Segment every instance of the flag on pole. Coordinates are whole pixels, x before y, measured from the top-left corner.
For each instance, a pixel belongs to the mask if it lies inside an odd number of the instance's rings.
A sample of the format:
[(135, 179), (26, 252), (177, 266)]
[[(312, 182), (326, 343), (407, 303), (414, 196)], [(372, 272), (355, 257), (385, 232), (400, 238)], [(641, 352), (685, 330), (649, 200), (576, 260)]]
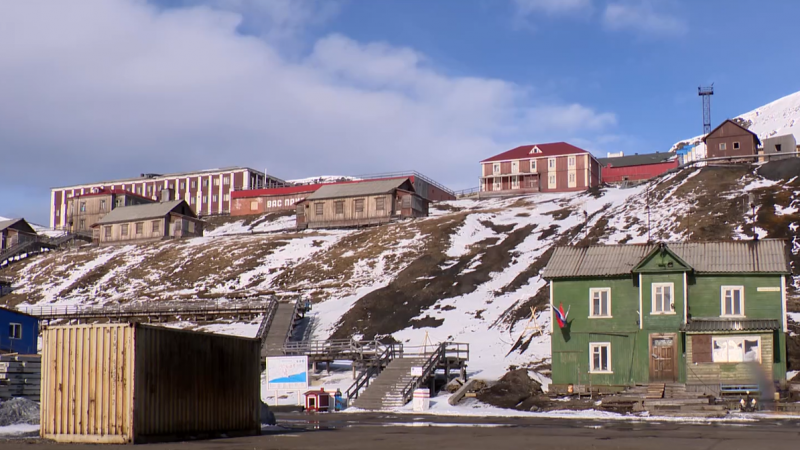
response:
[(563, 328), (567, 322), (567, 319), (569, 310), (565, 313), (563, 308), (563, 304), (560, 304), (558, 308), (554, 310), (557, 322), (560, 328)]

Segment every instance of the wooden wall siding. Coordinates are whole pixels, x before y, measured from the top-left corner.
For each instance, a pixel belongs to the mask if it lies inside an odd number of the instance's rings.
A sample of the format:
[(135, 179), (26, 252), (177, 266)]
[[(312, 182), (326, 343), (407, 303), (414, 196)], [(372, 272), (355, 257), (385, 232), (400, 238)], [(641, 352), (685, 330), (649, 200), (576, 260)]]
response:
[(747, 319), (781, 319), (783, 315), (781, 297), (781, 292), (758, 292), (758, 287), (781, 287), (780, 275), (749, 275), (745, 276), (739, 274), (735, 275), (725, 275), (688, 277), (689, 305), (689, 316), (694, 317), (721, 317), (721, 286), (744, 286), (744, 313)]
[[(693, 384), (758, 383), (759, 377), (754, 372), (752, 363), (713, 363), (694, 362), (693, 356), (694, 352), (694, 341), (691, 334), (686, 337), (686, 384)], [(775, 365), (773, 356), (775, 352), (773, 334), (769, 333), (744, 333), (739, 335), (761, 336), (761, 356), (762, 360), (758, 370), (764, 371), (767, 379), (785, 379), (785, 372), (780, 373), (780, 369), (772, 370)], [(726, 334), (715, 334), (711, 336), (720, 336)]]
[(41, 405), (41, 424), (40, 435), (44, 438), (65, 442), (110, 443), (128, 443), (132, 438), (133, 372), (133, 328), (128, 326), (76, 326), (47, 328), (43, 333), (43, 355)]
[[(356, 198), (328, 199), (318, 201), (312, 200), (307, 201), (305, 211), (306, 220), (310, 226), (317, 224), (325, 224), (348, 223), (356, 224), (363, 221), (365, 224), (375, 220), (382, 221), (388, 221), (391, 217), (395, 215), (396, 207), (393, 195), (381, 195), (360, 197)], [(359, 213), (355, 212), (355, 199), (364, 199), (364, 211)], [(344, 201), (343, 214), (336, 214), (336, 202)], [(384, 198), (384, 209), (380, 212), (376, 207), (378, 197)], [(321, 216), (316, 214), (316, 204), (323, 203), (323, 213)]]
[[(748, 132), (733, 124), (728, 122), (706, 138), (707, 151), (708, 157), (720, 157), (756, 155), (757, 145), (753, 136)], [(733, 149), (733, 142), (740, 142), (740, 149)], [(726, 150), (719, 150), (719, 143), (726, 143)]]
[(216, 436), (224, 433), (255, 434), (260, 433), (260, 377), (259, 344), (257, 340), (128, 324), (97, 324), (48, 328), (44, 331), (43, 350), (43, 375), (40, 436), (61, 442), (108, 443), (137, 443), (193, 436)]
[(185, 332), (153, 327), (137, 327), (135, 345), (136, 353), (134, 427), (137, 441), (147, 441), (149, 437), (197, 435), (236, 432), (243, 434), (258, 434), (260, 430), (260, 345), (257, 340), (210, 334)]

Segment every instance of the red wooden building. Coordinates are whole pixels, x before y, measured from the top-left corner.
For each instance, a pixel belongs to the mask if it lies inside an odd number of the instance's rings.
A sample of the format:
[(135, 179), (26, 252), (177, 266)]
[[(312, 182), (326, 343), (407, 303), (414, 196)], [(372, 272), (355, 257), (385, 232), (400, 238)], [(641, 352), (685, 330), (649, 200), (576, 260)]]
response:
[(670, 170), (678, 167), (679, 162), (676, 154), (670, 152), (656, 153), (647, 154), (602, 158), (598, 160), (602, 168), (602, 182), (610, 184), (642, 182), (662, 174)]
[(482, 161), (481, 162), (480, 196), (492, 196), (516, 195), (539, 192), (564, 192), (585, 190), (600, 185), (600, 166), (596, 158), (587, 151), (564, 142), (520, 146)]

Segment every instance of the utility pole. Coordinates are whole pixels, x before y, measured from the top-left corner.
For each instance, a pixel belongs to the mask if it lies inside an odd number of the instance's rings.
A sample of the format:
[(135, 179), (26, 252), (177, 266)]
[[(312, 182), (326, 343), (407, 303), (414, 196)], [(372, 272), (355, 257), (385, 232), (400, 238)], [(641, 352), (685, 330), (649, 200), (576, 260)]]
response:
[(711, 128), (711, 97), (714, 93), (713, 82), (711, 86), (705, 87), (698, 87), (698, 95), (702, 97), (703, 107), (703, 134), (706, 135), (710, 132)]

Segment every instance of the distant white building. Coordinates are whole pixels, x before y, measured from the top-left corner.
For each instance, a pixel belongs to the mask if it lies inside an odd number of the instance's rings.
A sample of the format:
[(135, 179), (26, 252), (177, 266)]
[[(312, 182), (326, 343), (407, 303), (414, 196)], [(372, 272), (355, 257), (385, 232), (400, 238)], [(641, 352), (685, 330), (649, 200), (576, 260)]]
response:
[[(786, 134), (777, 136), (770, 137), (763, 140), (763, 154), (768, 155), (786, 153), (792, 153), (797, 152), (797, 145), (795, 137), (793, 134)], [(798, 155), (788, 155), (786, 156), (775, 156), (763, 159), (768, 161), (775, 159), (782, 159)]]

